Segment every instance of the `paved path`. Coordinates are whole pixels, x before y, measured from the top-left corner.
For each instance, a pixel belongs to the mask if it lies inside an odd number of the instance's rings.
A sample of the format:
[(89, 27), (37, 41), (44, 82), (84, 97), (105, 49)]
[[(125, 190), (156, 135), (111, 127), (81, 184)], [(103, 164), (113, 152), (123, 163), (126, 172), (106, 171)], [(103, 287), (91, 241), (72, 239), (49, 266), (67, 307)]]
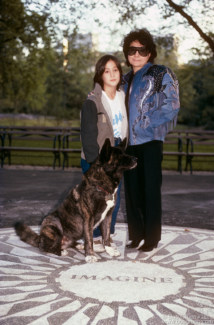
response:
[(214, 234), (213, 213), (214, 201), (214, 175), (195, 175), (163, 174), (163, 217), (164, 223), (161, 242), (156, 250), (146, 253), (124, 249), (127, 238), (127, 225), (125, 221), (123, 198), (114, 241), (121, 253), (121, 257), (111, 258), (105, 253), (98, 254), (99, 262), (92, 264), (85, 263), (83, 251), (71, 249), (65, 258), (43, 253), (19, 240), (11, 226), (16, 219), (25, 219), (37, 231), (41, 216), (54, 206), (59, 197), (63, 197), (68, 188), (79, 182), (82, 173), (77, 169), (70, 172), (30, 170), (0, 170), (0, 210), (1, 216), (0, 243), (0, 325), (84, 325), (88, 324), (107, 325), (175, 325), (214, 324)]
[[(15, 220), (20, 219), (25, 221), (31, 225), (38, 225), (42, 217), (50, 211), (66, 194), (69, 188), (73, 187), (81, 181), (82, 174), (80, 169), (74, 169), (64, 172), (61, 170), (38, 170), (0, 169), (0, 227), (12, 227)], [(168, 172), (163, 174), (162, 200), (163, 202), (163, 224), (166, 225), (188, 227), (208, 229), (214, 230), (214, 173), (207, 173), (190, 175), (189, 173), (181, 175), (177, 173), (172, 173)], [(122, 186), (121, 201), (121, 207), (117, 222), (126, 222), (125, 204), (123, 187)]]

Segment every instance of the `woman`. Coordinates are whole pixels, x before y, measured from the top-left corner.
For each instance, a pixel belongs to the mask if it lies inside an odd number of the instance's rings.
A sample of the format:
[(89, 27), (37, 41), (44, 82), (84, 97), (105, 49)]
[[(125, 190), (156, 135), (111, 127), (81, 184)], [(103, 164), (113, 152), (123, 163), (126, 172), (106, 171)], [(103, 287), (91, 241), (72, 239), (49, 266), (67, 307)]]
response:
[[(127, 244), (127, 248), (137, 248), (141, 251), (146, 252), (152, 251), (158, 244), (161, 239), (161, 219), (162, 213), (161, 200), (162, 168), (163, 142), (166, 135), (176, 124), (177, 116), (180, 108), (178, 82), (176, 77), (172, 71), (167, 67), (154, 64), (154, 60), (157, 55), (156, 48), (152, 35), (145, 29), (140, 29), (129, 33), (124, 39), (123, 50), (126, 60), (127, 65), (131, 66), (131, 70), (124, 77), (127, 107), (129, 114), (129, 145), (126, 152), (138, 158), (138, 167), (130, 171), (125, 172), (124, 178), (127, 218), (128, 224), (129, 238), (132, 242)], [(142, 239), (145, 242), (141, 245)]]
[[(84, 174), (90, 167), (91, 163), (96, 160), (100, 150), (102, 147), (106, 138), (109, 138), (112, 146), (118, 145), (128, 134), (128, 125), (125, 104), (125, 94), (120, 88), (122, 77), (122, 68), (117, 58), (111, 55), (105, 55), (100, 58), (96, 64), (94, 79), (94, 89), (88, 96), (82, 107), (81, 118), (81, 139), (82, 143), (81, 166)], [(94, 251), (101, 252), (105, 250), (99, 237), (101, 236), (100, 228), (99, 227), (94, 230)], [(120, 185), (117, 194), (117, 199), (115, 208), (112, 215), (111, 230), (111, 234), (114, 234), (115, 229), (116, 217), (119, 209), (120, 201)]]

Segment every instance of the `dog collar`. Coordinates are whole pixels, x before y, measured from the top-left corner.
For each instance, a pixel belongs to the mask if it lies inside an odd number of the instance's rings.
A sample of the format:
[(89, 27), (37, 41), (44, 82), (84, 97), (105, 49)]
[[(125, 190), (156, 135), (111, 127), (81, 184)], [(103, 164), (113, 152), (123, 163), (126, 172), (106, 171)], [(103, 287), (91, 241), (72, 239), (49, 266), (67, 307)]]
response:
[(119, 187), (115, 188), (114, 193), (111, 194), (111, 193), (101, 187), (102, 186), (97, 185), (96, 187), (97, 191), (101, 191), (105, 193), (106, 193), (106, 198), (107, 200), (111, 200), (115, 197), (114, 196), (116, 193), (118, 189), (118, 188)]
[(97, 191), (102, 191), (106, 193), (107, 195), (111, 195), (111, 193), (110, 193), (101, 187), (102, 186), (97, 185), (97, 187), (96, 185)]
[(105, 193), (106, 194), (106, 198), (105, 196), (106, 200), (112, 200), (114, 197), (114, 193), (112, 194), (106, 190), (102, 188), (102, 187), (97, 185), (96, 189), (98, 190), (96, 191), (100, 191), (101, 193), (101, 191)]

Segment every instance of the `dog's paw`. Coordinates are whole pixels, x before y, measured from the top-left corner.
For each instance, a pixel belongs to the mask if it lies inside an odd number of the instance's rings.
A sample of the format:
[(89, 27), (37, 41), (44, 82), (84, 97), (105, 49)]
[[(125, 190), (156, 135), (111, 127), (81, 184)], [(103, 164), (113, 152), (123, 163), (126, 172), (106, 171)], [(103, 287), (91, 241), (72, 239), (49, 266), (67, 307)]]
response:
[(105, 249), (107, 253), (108, 254), (113, 257), (114, 256), (120, 256), (121, 255), (118, 249), (116, 248), (118, 247), (115, 247), (105, 246)]
[(79, 250), (84, 250), (84, 245), (85, 244), (79, 243), (74, 247)]
[(61, 251), (61, 256), (67, 256), (68, 255), (68, 251), (65, 249)]
[(89, 255), (85, 257), (85, 261), (88, 263), (94, 263), (98, 261), (98, 258), (94, 255)]

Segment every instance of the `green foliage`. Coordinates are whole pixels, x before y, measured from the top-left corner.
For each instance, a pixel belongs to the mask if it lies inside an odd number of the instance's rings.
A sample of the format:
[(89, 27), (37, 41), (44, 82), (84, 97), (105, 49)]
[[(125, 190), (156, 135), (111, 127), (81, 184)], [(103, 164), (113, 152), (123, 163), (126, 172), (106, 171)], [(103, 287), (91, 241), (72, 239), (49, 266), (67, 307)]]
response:
[(50, 39), (45, 22), (47, 17), (32, 11), (30, 15), (26, 13), (24, 6), (20, 0), (15, 0), (11, 1), (1, 0), (0, 5), (0, 10), (1, 14), (0, 25), (1, 30), (0, 39), (2, 45), (0, 48), (0, 107), (2, 111), (6, 111), (19, 112), (28, 110), (41, 111), (44, 104), (44, 100), (46, 75), (45, 63), (47, 59), (50, 46)]
[[(94, 66), (97, 60), (103, 53), (98, 53), (93, 50), (91, 43), (79, 42), (80, 36), (75, 28), (72, 33), (67, 32), (65, 36), (68, 40), (67, 54), (63, 53), (62, 40), (54, 42), (54, 24), (49, 15), (51, 3), (47, 1), (49, 6), (43, 11), (37, 12), (24, 6), (21, 0), (10, 1), (0, 0), (0, 112), (39, 114), (47, 116), (55, 116), (58, 123), (63, 120), (79, 119), (80, 111), (82, 104), (93, 85)], [(176, 54), (177, 47), (172, 35), (161, 37), (156, 37), (155, 41), (157, 45), (158, 55), (156, 63), (164, 64), (170, 67), (176, 74), (179, 80), (180, 88), (181, 109), (179, 115), (179, 122), (184, 124), (214, 129), (214, 112), (213, 108), (214, 100), (213, 88), (214, 76), (213, 60), (208, 60), (195, 62), (184, 66), (178, 66)], [(122, 64), (124, 74), (130, 69), (125, 66), (124, 56), (122, 52), (115, 53)], [(126, 6), (126, 1), (121, 1), (122, 6)], [(29, 6), (33, 1), (26, 0)], [(61, 0), (54, 1), (62, 4)], [(84, 3), (79, 1), (80, 5)]]
[[(70, 118), (79, 117), (79, 113), (82, 103), (92, 86), (92, 72), (91, 68), (94, 64), (95, 53), (92, 53), (91, 47), (75, 46), (77, 35), (75, 31), (69, 38), (69, 48), (66, 57), (63, 54), (62, 44), (53, 45), (53, 29), (50, 24), (50, 18), (45, 10), (39, 14), (24, 6), (20, 0), (14, 0), (10, 2), (3, 0), (0, 2), (1, 16), (1, 29), (0, 38), (2, 46), (0, 52), (0, 112), (44, 114), (52, 115), (58, 118)], [(63, 67), (63, 62), (66, 59), (68, 63), (65, 70)]]
[(168, 35), (164, 37), (154, 37), (155, 43), (156, 43), (157, 53), (157, 58), (155, 59), (155, 63), (158, 64), (163, 64), (169, 67), (174, 71), (176, 71), (178, 68), (177, 48), (177, 45), (174, 39), (174, 36), (172, 35)]
[[(45, 110), (47, 114), (64, 118), (79, 118), (81, 106), (92, 86), (93, 67), (95, 63), (93, 59), (97, 56), (91, 50), (86, 47), (75, 47), (72, 39), (68, 39), (70, 44), (67, 55), (65, 56), (57, 50), (60, 49), (60, 45), (59, 45), (55, 51), (55, 64), (48, 65), (49, 74), (46, 81), (47, 87), (47, 98), (48, 98)], [(63, 62), (66, 62), (66, 64), (63, 69)]]
[(177, 75), (179, 80), (180, 89), (181, 109), (179, 116), (179, 122), (186, 124), (190, 126), (202, 126), (207, 129), (214, 129), (214, 112), (213, 108), (214, 104), (214, 92), (213, 88), (214, 80), (214, 75), (213, 60), (208, 60), (204, 62), (195, 62), (195, 64), (189, 65), (184, 66), (177, 71)]

